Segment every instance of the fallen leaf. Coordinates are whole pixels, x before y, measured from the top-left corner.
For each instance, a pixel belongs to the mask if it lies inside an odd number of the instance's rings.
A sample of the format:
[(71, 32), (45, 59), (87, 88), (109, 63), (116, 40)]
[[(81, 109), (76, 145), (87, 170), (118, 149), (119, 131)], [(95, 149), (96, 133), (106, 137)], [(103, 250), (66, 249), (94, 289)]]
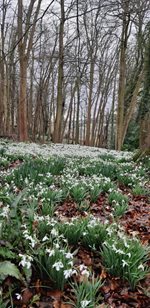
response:
[(61, 304), (60, 300), (54, 300), (53, 304), (53, 308), (61, 308)]
[(51, 290), (53, 291), (48, 291), (47, 294), (47, 296), (49, 296), (53, 298), (53, 299), (60, 300), (61, 296), (62, 298), (63, 292), (59, 290)]
[(72, 308), (73, 306), (69, 304), (63, 303), (62, 302), (60, 307), (63, 308)]
[(28, 289), (25, 289), (22, 293), (22, 302), (23, 304), (27, 304), (31, 299), (33, 296), (32, 292)]
[(85, 250), (79, 250), (78, 254), (79, 258), (81, 258), (83, 263), (84, 263), (85, 266), (91, 266), (92, 264), (92, 260), (90, 254)]
[(41, 293), (40, 286), (41, 288), (41, 283), (40, 279), (38, 279), (35, 284), (35, 289), (37, 294)]
[(105, 279), (107, 276), (107, 274), (105, 270), (103, 268), (100, 275), (100, 279)]

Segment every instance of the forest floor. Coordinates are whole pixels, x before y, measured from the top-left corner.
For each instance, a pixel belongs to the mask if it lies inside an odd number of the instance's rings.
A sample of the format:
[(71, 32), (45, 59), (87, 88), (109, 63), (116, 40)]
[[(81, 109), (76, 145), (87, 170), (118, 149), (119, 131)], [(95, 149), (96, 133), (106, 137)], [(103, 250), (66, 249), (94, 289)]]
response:
[(1, 139), (0, 144), (0, 284), (0, 308), (10, 307), (69, 308), (74, 307), (78, 308), (131, 307), (141, 308), (150, 307), (150, 215), (150, 184), (149, 180), (150, 158), (145, 156), (139, 163), (133, 162), (133, 153), (112, 151), (76, 145), (46, 144), (40, 145), (36, 144), (16, 143)]

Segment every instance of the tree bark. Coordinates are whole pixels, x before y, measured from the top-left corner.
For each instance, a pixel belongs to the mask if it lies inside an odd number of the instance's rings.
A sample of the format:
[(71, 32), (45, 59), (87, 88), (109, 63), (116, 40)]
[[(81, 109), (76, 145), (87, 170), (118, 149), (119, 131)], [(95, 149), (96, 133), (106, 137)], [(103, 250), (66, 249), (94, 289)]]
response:
[(63, 73), (64, 65), (64, 48), (63, 44), (64, 36), (64, 29), (65, 17), (64, 4), (64, 0), (61, 0), (61, 18), (59, 30), (59, 55), (58, 74), (57, 95), (57, 104), (56, 117), (54, 126), (53, 141), (54, 143), (58, 143), (61, 142), (61, 137), (63, 113), (63, 103), (64, 105), (63, 98), (63, 89), (64, 71)]

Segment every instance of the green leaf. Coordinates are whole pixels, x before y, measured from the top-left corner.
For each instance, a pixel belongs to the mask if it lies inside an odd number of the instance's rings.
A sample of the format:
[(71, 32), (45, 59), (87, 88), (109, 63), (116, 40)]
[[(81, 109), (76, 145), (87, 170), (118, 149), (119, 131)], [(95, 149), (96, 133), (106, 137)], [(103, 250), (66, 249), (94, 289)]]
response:
[(0, 280), (3, 281), (7, 276), (11, 276), (16, 278), (17, 279), (22, 280), (23, 278), (21, 274), (16, 265), (15, 265), (9, 261), (3, 261), (5, 262), (0, 262)]

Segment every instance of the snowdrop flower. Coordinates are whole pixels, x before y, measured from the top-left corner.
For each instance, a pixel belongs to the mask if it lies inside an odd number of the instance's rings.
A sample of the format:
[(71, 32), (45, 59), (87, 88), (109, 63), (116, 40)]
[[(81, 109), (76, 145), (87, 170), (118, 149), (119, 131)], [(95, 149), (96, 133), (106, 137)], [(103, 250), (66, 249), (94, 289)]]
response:
[(42, 242), (47, 241), (49, 239), (47, 235), (45, 235), (42, 240)]
[(113, 234), (113, 230), (111, 228), (107, 228), (107, 230), (106, 230), (109, 236), (111, 236)]
[(138, 269), (140, 269), (144, 271), (144, 267), (143, 264), (140, 264), (138, 267)]
[(1, 216), (5, 218), (8, 218), (9, 213), (10, 209), (9, 205), (8, 205), (4, 207), (3, 206), (2, 213), (0, 215)]
[(105, 226), (107, 224), (109, 224), (109, 220), (106, 219), (104, 222)]
[(59, 249), (60, 247), (59, 243), (54, 243), (56, 249)]
[(73, 258), (73, 254), (69, 252), (65, 254), (67, 260), (68, 259), (72, 259)]
[(29, 182), (28, 178), (27, 179), (26, 177), (24, 181), (27, 186)]
[(46, 253), (48, 253), (50, 257), (55, 255), (55, 250), (54, 249), (50, 250), (52, 249), (46, 249)]
[(19, 264), (20, 265), (24, 266), (22, 267), (27, 267), (28, 270), (31, 266), (31, 261), (33, 261), (33, 258), (31, 256), (27, 255), (25, 255), (19, 254), (19, 255), (22, 259)]
[(81, 301), (81, 308), (84, 308), (88, 306), (91, 301), (86, 300), (82, 300), (84, 301)]
[(82, 263), (79, 267), (81, 274), (81, 275), (85, 275), (85, 276), (89, 277), (90, 273), (89, 272), (87, 269), (87, 267), (83, 264)]
[(72, 275), (77, 274), (77, 271), (76, 270), (68, 269), (69, 270), (64, 270), (64, 275), (65, 279), (67, 279), (71, 277)]
[(120, 249), (119, 248), (116, 252), (119, 254), (125, 255), (124, 251)]
[(31, 237), (26, 229), (24, 232), (23, 230), (24, 238), (28, 240), (29, 240), (32, 247), (33, 248), (34, 248), (36, 243), (37, 243), (37, 239), (32, 237), (32, 235)]
[(31, 247), (34, 248), (36, 243), (37, 243), (37, 240), (31, 237), (30, 236)]
[(122, 260), (123, 269), (125, 266), (128, 266), (128, 263), (124, 260)]
[(123, 238), (124, 234), (123, 232), (119, 231), (118, 230), (117, 234), (119, 238)]
[(21, 294), (17, 293), (15, 294), (17, 299), (18, 300), (22, 300), (22, 298)]
[(125, 238), (123, 239), (125, 247), (128, 248), (130, 247), (127, 242)]
[(90, 274), (88, 270), (83, 270), (81, 273), (81, 275), (86, 276), (87, 278), (91, 275)]
[(63, 264), (61, 261), (57, 261), (59, 262), (55, 262), (52, 267), (53, 268), (57, 269), (55, 270), (58, 271), (65, 266)]
[(112, 250), (116, 252), (118, 252), (118, 251), (115, 245), (113, 243), (112, 248)]
[(51, 231), (51, 235), (55, 236), (56, 238), (58, 236), (58, 232), (54, 227)]
[(127, 253), (127, 256), (130, 258), (131, 257), (131, 253), (129, 253), (131, 252)]
[(68, 262), (68, 266), (69, 264), (72, 268), (73, 266), (73, 261), (72, 260)]
[(83, 236), (86, 236), (87, 234), (87, 232), (83, 232)]

